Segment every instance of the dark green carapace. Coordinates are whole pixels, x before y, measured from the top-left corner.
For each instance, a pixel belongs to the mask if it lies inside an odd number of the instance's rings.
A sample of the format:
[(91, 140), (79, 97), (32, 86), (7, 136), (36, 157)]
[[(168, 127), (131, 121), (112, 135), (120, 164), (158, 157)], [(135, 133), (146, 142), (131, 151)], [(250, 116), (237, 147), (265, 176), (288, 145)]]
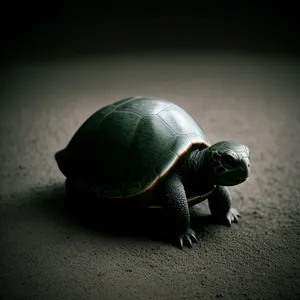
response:
[(132, 97), (118, 101), (99, 110), (86, 120), (74, 135), (65, 149), (58, 151), (55, 155), (59, 168), (65, 176), (72, 187), (82, 194), (86, 193), (93, 196), (99, 200), (112, 198), (122, 200), (132, 198), (139, 198), (149, 207), (159, 207), (167, 209), (174, 222), (170, 225), (172, 235), (182, 248), (185, 242), (191, 246), (193, 241), (197, 240), (194, 232), (190, 227), (190, 220), (189, 207), (202, 201), (208, 199), (211, 212), (218, 220), (230, 224), (237, 221), (239, 214), (231, 205), (231, 198), (226, 186), (236, 185), (245, 181), (250, 175), (250, 155), (248, 147), (234, 141), (224, 141), (211, 145), (198, 123), (179, 106), (166, 100), (150, 97)]

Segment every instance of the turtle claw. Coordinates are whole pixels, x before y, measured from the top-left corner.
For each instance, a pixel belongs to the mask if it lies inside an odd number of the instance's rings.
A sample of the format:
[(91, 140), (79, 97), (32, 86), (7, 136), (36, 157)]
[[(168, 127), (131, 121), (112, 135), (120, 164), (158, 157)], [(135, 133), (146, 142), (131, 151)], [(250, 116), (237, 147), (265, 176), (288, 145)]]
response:
[(198, 243), (198, 240), (195, 234), (196, 233), (190, 233), (190, 236), (195, 243)]
[(188, 237), (187, 235), (186, 239), (188, 243), (188, 244), (191, 248), (193, 245), (192, 246), (192, 241), (189, 235)]
[(196, 235), (194, 231), (190, 228), (185, 232), (183, 233), (179, 236), (179, 243), (182, 250), (184, 247), (184, 243), (185, 243), (191, 248), (193, 245), (193, 241), (197, 243), (198, 241), (196, 237)]
[(181, 248), (183, 251), (183, 238), (181, 235), (179, 238)]
[(235, 208), (231, 208), (227, 214), (226, 217), (226, 221), (227, 225), (231, 226), (232, 223), (238, 223), (238, 217), (240, 217), (240, 215), (236, 209)]

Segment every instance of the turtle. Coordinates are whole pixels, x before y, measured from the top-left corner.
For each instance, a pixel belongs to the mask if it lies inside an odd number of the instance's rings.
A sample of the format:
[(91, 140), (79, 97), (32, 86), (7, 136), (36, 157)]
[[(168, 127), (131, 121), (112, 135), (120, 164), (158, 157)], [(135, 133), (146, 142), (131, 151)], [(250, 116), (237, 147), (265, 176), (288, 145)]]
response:
[(233, 223), (237, 223), (240, 216), (239, 212), (231, 206), (232, 200), (228, 187), (240, 184), (246, 181), (250, 174), (250, 152), (247, 146), (235, 140), (226, 140), (217, 142), (213, 144), (208, 140), (198, 121), (177, 104), (168, 100), (149, 96), (131, 96), (102, 107), (91, 115), (78, 129), (64, 148), (56, 152), (54, 156), (59, 169), (74, 192), (92, 196), (98, 201), (109, 200), (117, 202), (134, 199), (141, 202), (148, 208), (162, 208), (170, 215), (170, 236), (179, 247), (192, 246), (198, 239), (190, 224), (190, 207), (207, 199), (211, 214), (217, 221), (229, 226)]

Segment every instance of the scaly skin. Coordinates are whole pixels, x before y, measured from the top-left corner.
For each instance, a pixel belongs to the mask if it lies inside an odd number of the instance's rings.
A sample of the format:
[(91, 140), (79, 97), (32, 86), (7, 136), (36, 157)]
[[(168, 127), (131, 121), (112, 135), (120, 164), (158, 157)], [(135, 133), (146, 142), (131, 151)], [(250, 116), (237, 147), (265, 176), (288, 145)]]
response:
[(179, 239), (179, 243), (182, 249), (184, 244), (184, 243), (188, 243), (191, 248), (192, 246), (192, 241), (198, 242), (194, 231), (190, 227), (190, 216), (188, 203), (186, 194), (182, 179), (180, 175), (175, 173), (170, 176), (165, 185), (165, 192), (166, 202), (165, 206), (168, 210), (174, 224), (175, 228), (174, 232), (175, 234), (175, 238)]
[[(200, 195), (205, 191), (215, 188), (208, 198), (210, 210), (214, 218), (219, 222), (230, 226), (232, 222), (237, 222), (240, 215), (237, 210), (231, 207), (231, 197), (228, 188), (223, 184), (231, 185), (238, 184), (244, 181), (250, 172), (249, 165), (249, 150), (245, 148), (243, 152), (243, 145), (240, 146), (231, 143), (233, 149), (237, 148), (238, 158), (230, 168), (230, 161), (226, 162), (223, 173), (218, 169), (214, 168), (211, 160), (210, 147), (200, 151), (197, 149), (191, 152), (172, 170), (163, 183), (162, 190), (164, 200), (162, 203), (171, 218), (170, 228), (172, 229), (172, 233), (173, 239), (178, 246), (183, 249), (185, 243), (192, 248), (193, 242), (197, 242), (197, 238), (195, 232), (190, 226), (190, 218), (189, 207), (187, 198), (192, 195)], [(77, 193), (97, 197), (97, 185), (93, 186), (90, 182), (77, 182), (69, 179), (66, 185)], [(215, 143), (213, 149), (214, 153), (218, 148)], [(218, 158), (219, 164), (222, 164), (222, 159)], [(221, 144), (224, 149), (224, 141)]]
[(210, 195), (208, 199), (209, 205), (210, 210), (214, 218), (222, 224), (231, 225), (232, 222), (237, 223), (238, 221), (238, 217), (240, 217), (240, 215), (237, 210), (231, 207), (231, 196), (227, 187), (221, 186), (217, 186), (213, 193)]
[[(236, 209), (231, 207), (231, 196), (227, 187), (219, 184), (228, 181), (228, 185), (238, 184), (243, 181), (242, 178), (249, 174), (249, 155), (246, 148), (245, 154), (242, 150), (239, 160), (233, 163), (233, 167), (224, 168), (224, 177), (217, 169), (217, 173), (212, 166), (212, 162), (207, 159), (210, 155), (210, 147), (201, 151), (197, 150), (192, 151), (183, 161), (168, 177), (165, 182), (164, 189), (164, 194), (166, 201), (164, 206), (168, 211), (174, 223), (174, 234), (175, 244), (176, 242), (182, 249), (185, 243), (191, 247), (193, 241), (198, 242), (195, 233), (190, 226), (190, 216), (187, 198), (187, 195), (200, 193), (207, 188), (215, 186), (215, 190), (208, 198), (210, 210), (213, 216), (218, 223), (229, 225), (233, 222), (237, 223), (239, 214)], [(233, 143), (233, 148), (236, 146)], [(224, 142), (222, 146), (224, 149)], [(235, 177), (237, 175), (241, 177)]]

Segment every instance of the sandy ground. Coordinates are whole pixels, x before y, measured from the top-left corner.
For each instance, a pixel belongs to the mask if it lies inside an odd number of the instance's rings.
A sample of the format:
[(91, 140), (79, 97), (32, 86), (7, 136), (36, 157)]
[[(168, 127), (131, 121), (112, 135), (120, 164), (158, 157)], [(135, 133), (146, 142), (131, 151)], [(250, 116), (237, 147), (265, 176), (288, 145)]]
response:
[[(260, 55), (204, 53), (200, 54), (187, 53), (175, 55), (126, 55), (118, 57), (95, 57), (35, 63), (19, 64), (2, 73), (0, 117), (0, 210), (0, 299), (98, 299), (102, 300), (125, 299), (300, 299), (300, 188), (299, 184), (300, 170), (299, 146), (300, 142), (300, 94), (299, 61), (294, 58)], [(234, 206), (240, 211), (242, 218), (230, 228), (211, 223), (206, 201), (193, 209), (193, 226), (200, 241), (191, 249), (180, 250), (160, 238), (163, 227), (158, 218), (143, 218), (125, 213), (121, 216), (113, 211), (98, 212), (101, 226), (93, 226), (68, 214), (64, 206), (64, 177), (59, 171), (53, 157), (55, 151), (64, 147), (75, 131), (89, 115), (102, 106), (124, 97), (134, 95), (150, 95), (166, 98), (177, 103), (198, 119), (210, 140), (214, 142), (225, 139), (236, 139), (249, 145), (252, 157), (252, 174), (247, 182), (231, 188)]]

